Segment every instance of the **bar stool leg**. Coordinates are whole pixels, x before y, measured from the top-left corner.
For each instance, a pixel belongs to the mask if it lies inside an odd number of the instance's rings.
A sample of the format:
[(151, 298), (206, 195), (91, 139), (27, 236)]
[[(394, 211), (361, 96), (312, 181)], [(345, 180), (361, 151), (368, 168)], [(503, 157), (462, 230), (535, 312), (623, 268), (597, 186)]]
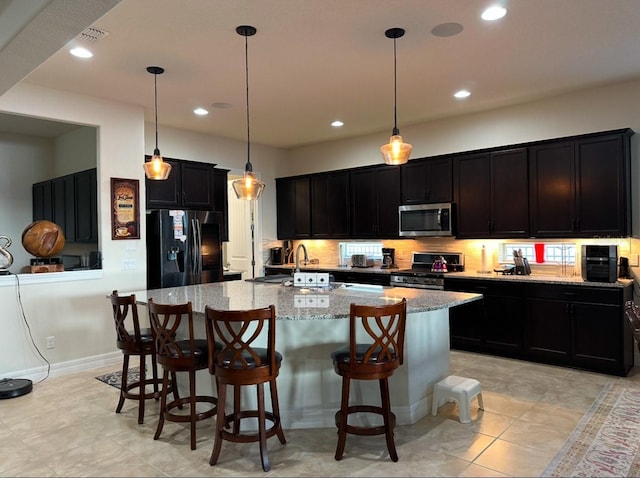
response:
[[(270, 382), (270, 391), (272, 403), (272, 407), (274, 415), (280, 419), (280, 415), (279, 402), (276, 383), (275, 380)], [(279, 420), (277, 430), (277, 435), (281, 443), (285, 445), (286, 441), (282, 427), (281, 423)]]
[(138, 424), (142, 424), (144, 420), (145, 403), (146, 395), (146, 356), (143, 352), (140, 355), (140, 371), (139, 380), (140, 388), (139, 386), (138, 405)]
[(226, 388), (227, 388), (226, 384), (220, 383), (218, 386), (218, 397), (216, 425), (216, 429), (214, 441), (214, 444), (209, 462), (210, 465), (216, 465), (221, 450), (222, 440), (222, 432), (225, 427)]
[(196, 449), (196, 391), (195, 374), (195, 370), (189, 370), (189, 377), (190, 399), (190, 431), (191, 435), (190, 439), (191, 443), (191, 449), (194, 450)]
[(164, 417), (166, 405), (167, 397), (166, 398), (168, 388), (169, 376), (169, 371), (165, 369), (163, 373), (163, 386), (161, 394), (160, 406), (160, 410), (157, 428), (154, 436), (154, 440), (157, 440), (159, 438), (163, 428), (164, 422)]
[(256, 384), (257, 391), (258, 421), (259, 445), (262, 464), (263, 469), (265, 472), (270, 471), (270, 467), (267, 449), (266, 426), (264, 390), (264, 383)]
[(120, 413), (122, 408), (125, 401), (125, 396), (124, 396), (127, 384), (129, 360), (129, 356), (124, 354), (123, 359), (123, 363), (121, 383), (120, 392), (120, 397), (115, 412)]
[(346, 443), (349, 398), (350, 388), (350, 379), (343, 375), (342, 384), (342, 388), (341, 407), (339, 412), (338, 433), (338, 442), (335, 455), (335, 460), (341, 460), (343, 455)]
[(394, 462), (398, 462), (398, 457), (394, 441), (393, 421), (390, 414), (391, 412), (389, 392), (388, 379), (384, 378), (379, 380), (384, 423), (387, 446), (389, 451), (390, 457)]

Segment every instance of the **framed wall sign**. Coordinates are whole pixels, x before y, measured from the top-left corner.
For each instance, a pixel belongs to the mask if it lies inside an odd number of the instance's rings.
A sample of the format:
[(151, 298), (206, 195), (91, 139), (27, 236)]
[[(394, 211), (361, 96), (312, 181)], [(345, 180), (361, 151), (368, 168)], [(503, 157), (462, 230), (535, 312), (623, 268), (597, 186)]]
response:
[(139, 198), (139, 181), (136, 179), (131, 179), (111, 178), (111, 213), (112, 235), (112, 240), (131, 239), (140, 239)]

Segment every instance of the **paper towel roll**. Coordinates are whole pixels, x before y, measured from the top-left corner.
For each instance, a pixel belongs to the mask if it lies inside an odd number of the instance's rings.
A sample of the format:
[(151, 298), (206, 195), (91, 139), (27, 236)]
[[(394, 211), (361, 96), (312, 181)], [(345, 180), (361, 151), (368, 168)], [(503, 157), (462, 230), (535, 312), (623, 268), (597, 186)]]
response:
[(483, 244), (481, 251), (481, 272), (487, 272), (486, 255), (486, 250), (484, 245)]

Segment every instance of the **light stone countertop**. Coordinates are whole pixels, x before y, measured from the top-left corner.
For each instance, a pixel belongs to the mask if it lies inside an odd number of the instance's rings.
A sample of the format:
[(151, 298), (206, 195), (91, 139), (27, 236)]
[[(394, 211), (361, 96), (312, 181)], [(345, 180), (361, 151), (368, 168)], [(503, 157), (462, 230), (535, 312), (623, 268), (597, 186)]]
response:
[[(473, 271), (467, 271), (463, 272), (450, 272), (446, 274), (446, 278), (466, 278), (511, 281), (520, 281), (530, 283), (541, 283), (565, 285), (575, 285), (595, 287), (616, 287), (623, 288), (632, 283), (634, 279), (619, 279), (613, 283), (584, 281), (581, 276), (565, 276), (535, 273), (528, 275), (504, 275), (493, 271), (489, 273), (484, 273)], [(309, 264), (305, 266), (301, 266), (301, 271), (338, 271), (383, 274), (391, 274), (399, 269), (381, 269), (380, 267), (358, 268), (334, 266), (329, 266), (317, 264)], [(267, 268), (282, 269), (283, 273), (292, 271), (296, 267), (292, 264), (278, 265), (278, 266), (267, 265)]]
[(407, 312), (411, 313), (444, 309), (481, 299), (481, 294), (353, 284), (330, 289), (309, 289), (270, 283), (260, 283), (241, 281), (232, 281), (150, 290), (133, 291), (139, 304), (146, 304), (148, 298), (153, 298), (154, 302), (176, 304), (192, 301), (194, 313), (204, 313), (205, 305), (224, 310), (243, 310), (266, 307), (272, 304), (276, 307), (277, 318), (288, 320), (310, 320), (344, 318), (348, 317), (351, 303), (374, 305), (382, 305), (397, 301), (404, 297), (407, 301)]

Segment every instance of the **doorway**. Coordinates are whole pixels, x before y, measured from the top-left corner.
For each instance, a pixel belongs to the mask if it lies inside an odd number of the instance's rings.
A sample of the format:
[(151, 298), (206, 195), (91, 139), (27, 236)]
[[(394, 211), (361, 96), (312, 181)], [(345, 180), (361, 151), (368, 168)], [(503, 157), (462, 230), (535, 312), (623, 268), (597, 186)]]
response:
[[(242, 271), (242, 280), (262, 275), (262, 257), (260, 215), (261, 210), (259, 201), (253, 201), (241, 200), (237, 198), (232, 186), (232, 181), (243, 176), (230, 175), (227, 184), (228, 196), (229, 241), (223, 245), (225, 267), (235, 271)], [(255, 263), (255, 269), (252, 265), (253, 259)]]

